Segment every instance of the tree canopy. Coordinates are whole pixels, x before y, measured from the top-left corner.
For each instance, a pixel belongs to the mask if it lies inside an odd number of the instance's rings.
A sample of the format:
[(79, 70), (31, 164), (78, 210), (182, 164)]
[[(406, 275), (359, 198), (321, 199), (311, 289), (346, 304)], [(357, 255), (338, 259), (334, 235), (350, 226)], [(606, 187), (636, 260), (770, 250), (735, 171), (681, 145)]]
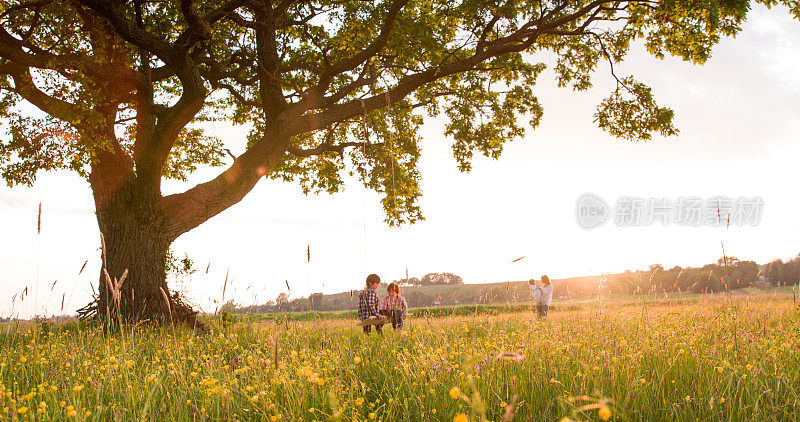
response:
[[(229, 161), (221, 141), (205, 134), (199, 122), (224, 119), (253, 127), (240, 149), (246, 151), (230, 169), (299, 182), (304, 191), (338, 191), (342, 186), (342, 175), (352, 171), (367, 187), (383, 193), (388, 222), (413, 221), (420, 218), (418, 157), (422, 116), (444, 116), (458, 168), (468, 170), (474, 153), (498, 158), (505, 143), (525, 133), (519, 117), (526, 115), (531, 127), (537, 127), (544, 112), (535, 95), (535, 84), (545, 65), (537, 61), (537, 52), (551, 52), (556, 59), (553, 71), (559, 85), (577, 90), (590, 89), (597, 66), (621, 62), (632, 43), (641, 43), (657, 58), (669, 53), (695, 63), (705, 62), (719, 38), (737, 34), (752, 2), (741, 0), (587, 1), (386, 0), (382, 1), (270, 0), (192, 1), (34, 0), (0, 2), (0, 87), (6, 135), (0, 145), (0, 171), (9, 184), (31, 184), (39, 170), (72, 169), (89, 178), (94, 167), (111, 166), (111, 173), (133, 171), (141, 181), (157, 185), (162, 177), (183, 179), (200, 165), (221, 165)], [(649, 88), (630, 75), (614, 75), (618, 87), (598, 107), (595, 119), (600, 127), (618, 137), (636, 141), (675, 133), (672, 110), (657, 105)], [(215, 195), (241, 197), (253, 181), (212, 185)], [(200, 186), (166, 200), (181, 198), (210, 203)], [(207, 203), (207, 211), (178, 229), (189, 229), (220, 210)], [(26, 102), (45, 112), (31, 114)], [(763, 0), (756, 2), (771, 7), (779, 2)], [(798, 2), (784, 1), (796, 13)]]

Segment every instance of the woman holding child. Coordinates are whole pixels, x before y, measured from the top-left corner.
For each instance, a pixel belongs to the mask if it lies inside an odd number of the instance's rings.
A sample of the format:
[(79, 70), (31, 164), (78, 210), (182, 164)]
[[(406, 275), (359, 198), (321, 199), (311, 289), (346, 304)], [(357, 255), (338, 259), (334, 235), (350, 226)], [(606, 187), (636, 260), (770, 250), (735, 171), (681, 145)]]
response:
[(549, 307), (552, 301), (553, 293), (553, 286), (547, 275), (543, 275), (541, 280), (542, 284), (541, 286), (537, 285), (534, 279), (531, 279), (529, 283), (532, 297), (536, 302), (536, 308), (538, 316), (541, 319), (546, 318), (548, 313)]

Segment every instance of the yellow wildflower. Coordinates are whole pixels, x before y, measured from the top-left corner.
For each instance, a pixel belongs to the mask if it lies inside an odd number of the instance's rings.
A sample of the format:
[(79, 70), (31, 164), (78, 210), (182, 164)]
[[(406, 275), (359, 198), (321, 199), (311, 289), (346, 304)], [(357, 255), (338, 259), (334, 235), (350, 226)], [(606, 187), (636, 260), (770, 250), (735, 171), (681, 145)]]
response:
[(612, 413), (611, 409), (607, 406), (602, 406), (598, 411), (598, 416), (604, 421), (606, 421), (610, 419), (612, 415)]

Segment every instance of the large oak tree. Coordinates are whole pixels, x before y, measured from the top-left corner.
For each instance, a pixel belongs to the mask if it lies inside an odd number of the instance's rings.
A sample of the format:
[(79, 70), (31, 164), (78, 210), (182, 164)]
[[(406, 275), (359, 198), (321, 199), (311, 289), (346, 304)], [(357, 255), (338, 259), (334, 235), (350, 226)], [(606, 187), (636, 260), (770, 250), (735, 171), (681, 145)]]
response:
[[(619, 1), (458, 0), (1, 0), (0, 5), (0, 109), (4, 131), (0, 145), (0, 171), (9, 184), (31, 184), (40, 170), (72, 169), (87, 178), (93, 193), (99, 227), (104, 239), (107, 271), (113, 280), (128, 272), (118, 297), (119, 315), (127, 320), (177, 318), (192, 322), (195, 314), (169, 294), (165, 280), (166, 255), (172, 241), (240, 201), (262, 177), (297, 181), (305, 191), (335, 192), (341, 188), (343, 172), (355, 174), (365, 186), (381, 193), (388, 224), (419, 220), (419, 128), (425, 116), (443, 115), (455, 158), (461, 170), (468, 170), (474, 152), (498, 158), (505, 143), (522, 135), (521, 115), (535, 128), (543, 115), (533, 87), (545, 66), (537, 60), (544, 53), (556, 58), (553, 73), (559, 85), (581, 91), (591, 87), (591, 77), (599, 67), (618, 87), (598, 107), (594, 121), (611, 134), (629, 140), (649, 139), (652, 134), (673, 135), (672, 111), (656, 104), (648, 87), (630, 76), (616, 74), (613, 69), (635, 42), (659, 58), (669, 53), (698, 64), (706, 61), (715, 42), (737, 33), (752, 4), (775, 6), (779, 1), (717, 0)], [(236, 158), (201, 129), (217, 118), (252, 127)], [(201, 165), (225, 165), (218, 177), (177, 194), (162, 196), (160, 183), (166, 178), (181, 179)], [(115, 314), (114, 297), (102, 276), (97, 312), (102, 316)], [(797, 17), (798, 1), (782, 1)]]

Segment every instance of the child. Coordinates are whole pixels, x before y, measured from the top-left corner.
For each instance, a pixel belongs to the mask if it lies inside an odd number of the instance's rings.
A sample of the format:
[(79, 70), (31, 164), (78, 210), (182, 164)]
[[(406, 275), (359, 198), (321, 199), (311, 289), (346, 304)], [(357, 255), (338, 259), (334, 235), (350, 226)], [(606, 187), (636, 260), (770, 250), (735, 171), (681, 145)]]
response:
[(538, 317), (541, 319), (546, 317), (552, 300), (553, 292), (553, 287), (547, 275), (542, 275), (542, 286), (536, 286), (533, 279), (528, 283), (531, 285), (532, 295), (536, 302), (536, 306)]
[(393, 327), (395, 330), (402, 329), (404, 320), (408, 315), (407, 308), (407, 304), (404, 298), (400, 294), (399, 284), (393, 282), (387, 286), (387, 292), (388, 296), (384, 298), (381, 304), (380, 311), (381, 314), (389, 316)]
[[(376, 291), (380, 283), (380, 277), (375, 274), (370, 274), (366, 280), (366, 287), (359, 295), (358, 317), (362, 322), (371, 318), (380, 318), (381, 316), (378, 311), (378, 302), (379, 300)], [(366, 325), (362, 327), (365, 334), (369, 334), (371, 331), (372, 325)], [(382, 334), (382, 324), (375, 325), (376, 331), (380, 334)]]

